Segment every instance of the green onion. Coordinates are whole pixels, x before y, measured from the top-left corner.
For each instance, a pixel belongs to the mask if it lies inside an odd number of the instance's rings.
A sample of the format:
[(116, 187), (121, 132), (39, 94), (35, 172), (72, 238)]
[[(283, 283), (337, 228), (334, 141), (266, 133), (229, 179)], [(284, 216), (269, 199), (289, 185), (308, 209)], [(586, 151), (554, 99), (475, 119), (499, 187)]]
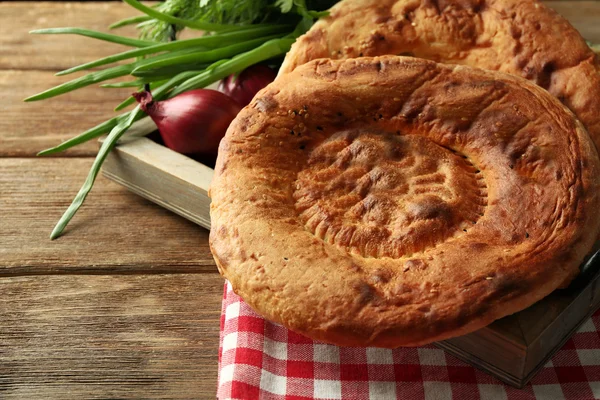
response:
[(31, 34), (74, 34), (93, 38), (105, 41), (124, 45), (134, 47), (148, 47), (156, 44), (156, 42), (136, 39), (129, 38), (95, 31), (86, 29), (66, 27), (64, 28), (52, 28), (35, 30), (28, 32)]
[(140, 79), (135, 79), (137, 80), (122, 82), (104, 84), (100, 85), (100, 87), (105, 88), (123, 88), (140, 87), (145, 83), (147, 83)]
[(127, 75), (135, 68), (130, 64), (127, 65), (119, 66), (92, 73), (86, 75), (71, 81), (62, 84), (27, 98), (24, 101), (28, 102), (41, 100), (57, 96), (83, 87), (110, 79)]
[[(81, 206), (92, 188), (96, 178), (104, 161), (109, 153), (116, 144), (121, 136), (129, 129), (134, 122), (142, 118), (144, 114), (138, 105), (133, 111), (107, 121), (114, 124), (111, 131), (103, 143), (96, 157), (89, 173), (80, 190), (53, 230), (50, 236), (52, 240), (59, 236)], [(192, 76), (194, 72), (184, 72), (158, 88), (154, 93), (154, 97), (158, 99), (162, 98), (169, 89)], [(105, 123), (98, 126), (92, 130), (88, 131), (85, 138), (81, 135), (72, 139), (70, 144), (66, 146), (63, 145), (63, 150), (98, 136), (105, 132), (97, 133), (109, 125)], [(53, 148), (42, 152), (44, 154), (50, 154)], [(72, 144), (79, 137), (79, 143)]]
[(119, 104), (114, 108), (114, 111), (120, 111), (129, 106), (135, 103), (135, 99), (131, 96), (130, 96)]
[(133, 24), (136, 24), (144, 22), (149, 21), (153, 18), (152, 17), (145, 15), (141, 15), (143, 16), (130, 17), (109, 25), (109, 29), (116, 29), (125, 26)]
[(129, 113), (117, 116), (88, 130), (75, 137), (72, 138), (54, 147), (42, 151), (37, 154), (39, 156), (52, 154), (63, 151), (67, 149), (88, 141), (96, 138), (108, 132), (124, 119), (128, 117)]
[[(57, 86), (35, 95), (29, 97), (25, 99), (26, 102), (42, 100), (64, 94), (83, 87), (130, 74), (137, 77), (152, 76), (171, 76), (179, 73), (184, 66), (188, 67), (192, 69), (197, 69), (197, 65), (203, 63), (211, 62), (228, 57), (231, 57), (241, 52), (250, 50), (270, 39), (276, 36), (272, 35), (266, 37), (252, 40), (208, 51), (200, 51), (196, 48), (185, 48), (176, 52), (166, 53), (159, 55), (149, 59), (145, 59), (132, 63), (113, 67), (100, 71), (93, 72)], [(150, 71), (154, 68), (171, 66), (169, 65), (179, 65), (179, 68), (171, 71), (163, 69), (157, 73)]]
[[(171, 98), (184, 91), (206, 86), (231, 74), (244, 69), (249, 66), (287, 52), (295, 39), (276, 39), (268, 42), (251, 51), (240, 55), (226, 62), (219, 61), (217, 66), (191, 78), (192, 73), (186, 72), (179, 75), (162, 86), (154, 92), (154, 98), (159, 99), (173, 86), (183, 82), (177, 89), (170, 93)], [(128, 116), (125, 120), (121, 120), (112, 130), (102, 145), (89, 173), (82, 187), (51, 233), (50, 238), (54, 239), (59, 236), (81, 206), (91, 189), (103, 162), (118, 140), (136, 120), (143, 115), (138, 105)]]
[[(231, 60), (221, 60), (208, 67), (203, 71), (191, 71), (190, 74), (195, 76), (194, 80), (190, 77), (191, 83), (185, 82), (186, 85), (194, 85), (180, 90), (176, 90), (169, 98), (186, 91), (207, 86), (227, 76), (241, 71), (255, 64), (286, 53), (289, 49), (294, 41), (293, 39), (279, 39), (272, 40), (253, 50), (240, 55)], [(115, 111), (119, 111), (134, 103), (135, 99), (130, 97), (114, 108)], [(155, 92), (153, 97), (157, 98)], [(219, 67), (218, 71), (213, 71)]]
[(196, 48), (187, 48), (177, 52), (162, 54), (150, 59), (142, 59), (139, 61), (128, 64), (113, 67), (100, 71), (96, 71), (67, 82), (27, 98), (23, 101), (29, 102), (42, 100), (67, 93), (86, 86), (123, 76), (131, 74), (132, 71), (141, 66), (163, 59), (170, 58), (196, 52)]
[(194, 70), (201, 71), (205, 69), (208, 65), (207, 63), (198, 62), (196, 63), (193, 62), (185, 63), (181, 60), (177, 59), (177, 61), (181, 61), (173, 64), (174, 65), (168, 65), (151, 69), (142, 69), (143, 67), (137, 68), (131, 72), (131, 75), (138, 78), (155, 79), (162, 79), (168, 77), (172, 77), (182, 72)]
[(104, 142), (103, 142), (85, 181), (83, 185), (68, 208), (60, 219), (50, 235), (50, 239), (55, 239), (60, 235), (81, 206), (92, 188), (96, 178), (104, 161), (118, 140), (136, 120), (143, 116), (143, 113), (138, 106), (136, 109), (132, 111), (126, 119), (118, 123), (112, 130)]
[(142, 86), (145, 84), (150, 84), (152, 87), (159, 86), (165, 83), (169, 80), (170, 76), (165, 76), (161, 77), (156, 77), (140, 78), (132, 81), (103, 84), (99, 87), (108, 88), (122, 88), (135, 87), (137, 88)]
[(289, 31), (290, 26), (286, 25), (270, 25), (268, 26), (260, 26), (240, 32), (239, 31), (205, 36), (198, 38), (189, 39), (157, 44), (138, 49), (131, 50), (77, 66), (60, 72), (56, 74), (58, 76), (92, 68), (128, 59), (166, 51), (170, 51), (179, 50), (192, 47), (205, 47), (212, 48), (237, 43), (241, 40), (248, 40), (275, 33)]
[[(54, 28), (31, 31), (36, 34), (74, 34), (128, 46), (135, 48), (73, 67), (56, 74), (60, 76), (104, 66), (126, 60), (132, 60), (126, 64), (107, 67), (99, 71), (92, 71), (82, 76), (29, 97), (25, 101), (36, 101), (60, 95), (93, 84), (128, 75), (136, 78), (127, 82), (103, 83), (102, 88), (138, 88), (149, 85), (154, 99), (161, 100), (173, 97), (190, 90), (205, 87), (232, 74), (236, 74), (257, 63), (282, 56), (289, 50), (296, 37), (307, 31), (316, 17), (326, 16), (326, 12), (308, 10), (304, 0), (246, 3), (241, 4), (233, 0), (201, 0), (168, 0), (149, 7), (136, 0), (122, 0), (146, 15), (125, 19), (113, 24), (111, 29), (136, 23), (142, 30), (142, 35), (165, 40), (183, 27), (210, 32), (202, 37), (166, 43), (148, 40), (135, 39), (79, 28)], [(139, 106), (131, 111), (114, 117), (52, 148), (41, 151), (38, 155), (47, 155), (59, 152), (109, 133), (102, 145), (85, 181), (75, 198), (52, 231), (51, 239), (58, 237), (83, 203), (92, 186), (107, 155), (134, 122), (145, 117)], [(130, 96), (117, 106), (116, 111), (132, 104), (135, 100)]]
[[(129, 112), (113, 118), (77, 136), (66, 141), (55, 147), (41, 151), (37, 155), (47, 155), (59, 152), (96, 138), (108, 132), (120, 123), (129, 118), (130, 114)], [(175, 86), (198, 74), (198, 71), (186, 71), (164, 82), (151, 83), (151, 88), (156, 87), (156, 89), (153, 93), (155, 98), (159, 100), (165, 97), (165, 94)]]
[(283, 38), (269, 41), (251, 51), (240, 54), (228, 61), (224, 62), (210, 70), (208, 70), (186, 81), (179, 85), (170, 93), (169, 97), (173, 97), (186, 91), (204, 87), (234, 73), (239, 72), (250, 66), (277, 56), (284, 54), (289, 50), (295, 39), (289, 39)]
[(134, 76), (144, 76), (144, 73), (158, 68), (177, 65), (212, 62), (216, 61), (220, 59), (232, 57), (243, 52), (252, 50), (267, 41), (279, 37), (272, 35), (266, 37), (248, 41), (204, 52), (195, 53), (180, 55), (178, 54), (158, 60), (148, 62), (138, 67), (130, 73)]

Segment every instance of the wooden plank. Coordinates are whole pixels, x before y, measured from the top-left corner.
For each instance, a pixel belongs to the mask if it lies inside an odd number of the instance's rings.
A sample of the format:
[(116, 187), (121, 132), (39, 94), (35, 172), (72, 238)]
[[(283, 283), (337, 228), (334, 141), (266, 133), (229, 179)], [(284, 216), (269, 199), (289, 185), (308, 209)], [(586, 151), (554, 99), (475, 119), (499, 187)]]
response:
[(526, 309), (517, 314), (526, 344), (530, 346), (538, 342), (541, 335), (548, 330), (548, 327), (559, 322), (552, 330), (559, 338), (552, 341), (548, 340), (544, 341), (543, 345), (547, 346), (555, 342), (559, 341), (561, 337), (565, 335), (565, 327), (567, 331), (586, 315), (591, 302), (592, 290), (595, 286), (591, 283), (581, 291), (572, 292), (567, 290), (557, 290), (550, 295)]
[(73, 273), (192, 272), (217, 271), (208, 244), (208, 231), (155, 205), (100, 176), (86, 202), (67, 228), (64, 235), (55, 241), (50, 241), (48, 237), (54, 225), (70, 203), (83, 181), (92, 163), (92, 159), (68, 158), (40, 159), (0, 158), (0, 275)]
[(567, 19), (581, 34), (585, 39), (595, 43), (600, 43), (600, 26), (597, 22), (600, 17), (600, 1), (595, 0), (581, 1), (546, 1), (544, 2)]
[[(0, 2), (0, 33), (2, 52), (0, 59), (0, 69), (29, 69), (60, 70), (118, 52), (126, 50), (125, 46), (73, 35), (29, 35), (29, 30), (56, 27), (80, 27), (107, 32), (110, 24), (126, 17), (141, 15), (138, 11), (121, 2), (60, 2)], [(113, 32), (115, 33), (131, 36), (136, 36), (135, 28), (124, 28)]]
[[(489, 344), (485, 335), (491, 328), (485, 328), (468, 335), (436, 343), (437, 346), (447, 351), (458, 358), (514, 387), (521, 388), (529, 382), (535, 375), (567, 341), (585, 321), (589, 319), (600, 307), (600, 302), (593, 303), (589, 307), (584, 302), (574, 301), (563, 313), (560, 317), (551, 322), (534, 342), (526, 347), (525, 351), (511, 364), (506, 364), (507, 355), (518, 355), (509, 346), (499, 350), (498, 354), (490, 352), (488, 348)], [(582, 292), (582, 297), (577, 299), (589, 298), (589, 288)], [(595, 291), (597, 279), (595, 279), (593, 286)], [(499, 354), (502, 362), (498, 363)]]
[(109, 156), (104, 163), (102, 171), (105, 176), (123, 185), (133, 192), (150, 200), (157, 204), (182, 216), (187, 219), (210, 230), (210, 199), (207, 194), (214, 171), (210, 168), (185, 156), (175, 152), (146, 138), (140, 138), (132, 142), (118, 146)]
[[(47, 71), (27, 71), (5, 70), (0, 72), (0, 94), (2, 94), (2, 105), (3, 117), (0, 121), (0, 156), (25, 157), (34, 156), (37, 152), (56, 145), (118, 114), (112, 109), (131, 93), (132, 89), (103, 89), (96, 86), (92, 86), (50, 99), (39, 102), (25, 103), (21, 101), (26, 97), (66, 81), (65, 77), (56, 77)], [(98, 149), (96, 141), (91, 142), (78, 146), (58, 155), (85, 156), (95, 155)]]
[(526, 345), (521, 338), (517, 338), (505, 335), (503, 331), (496, 331), (495, 326), (496, 322), (491, 325), (469, 334), (434, 343), (435, 345), (445, 350), (466, 362), (485, 371), (490, 374), (510, 384), (517, 385), (516, 381), (511, 380), (511, 377), (520, 377), (522, 374), (527, 354), (527, 349)]
[(0, 278), (0, 383), (1, 399), (166, 398), (214, 399), (216, 390), (220, 308), (224, 282), (218, 274), (174, 275), (86, 276), (57, 276)]
[[(584, 289), (580, 292), (572, 293), (573, 300), (564, 309), (560, 316), (546, 326), (544, 330), (540, 332), (536, 340), (530, 343), (528, 347), (528, 358), (526, 364), (526, 372), (529, 379), (546, 364), (551, 355), (561, 348), (585, 321), (587, 321), (598, 308), (598, 305), (591, 302), (597, 288), (598, 276), (595, 276), (593, 281)], [(522, 312), (523, 317), (527, 316), (526, 311), (531, 316), (532, 312), (536, 311), (546, 313), (546, 309), (531, 307), (532, 310), (527, 309)], [(521, 325), (531, 323), (522, 321)], [(540, 318), (538, 313), (535, 317)]]

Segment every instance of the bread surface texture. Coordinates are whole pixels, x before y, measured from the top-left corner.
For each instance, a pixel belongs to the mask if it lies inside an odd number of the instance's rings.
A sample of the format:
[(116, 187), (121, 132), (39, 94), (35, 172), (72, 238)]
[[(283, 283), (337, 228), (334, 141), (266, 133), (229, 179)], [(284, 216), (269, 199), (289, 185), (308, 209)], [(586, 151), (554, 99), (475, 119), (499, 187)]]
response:
[(538, 1), (527, 0), (344, 0), (333, 6), (329, 17), (319, 21), (294, 43), (283, 64), (281, 73), (285, 73), (313, 59), (322, 58), (344, 59), (363, 56), (408, 55), (444, 63), (465, 65), (508, 73), (531, 80), (551, 93), (572, 110), (583, 123), (596, 145), (600, 150), (600, 82), (598, 59), (575, 28), (556, 12)]
[(384, 56), (343, 60), (316, 60), (299, 66), (261, 91), (233, 122), (221, 144), (210, 195), (212, 199), (210, 245), (220, 272), (251, 307), (267, 318), (314, 339), (339, 345), (393, 347), (419, 345), (471, 332), (495, 320), (528, 307), (574, 277), (599, 232), (597, 179), (600, 169), (597, 153), (582, 124), (555, 98), (528, 80), (501, 73), (461, 66), (451, 66), (411, 57)]

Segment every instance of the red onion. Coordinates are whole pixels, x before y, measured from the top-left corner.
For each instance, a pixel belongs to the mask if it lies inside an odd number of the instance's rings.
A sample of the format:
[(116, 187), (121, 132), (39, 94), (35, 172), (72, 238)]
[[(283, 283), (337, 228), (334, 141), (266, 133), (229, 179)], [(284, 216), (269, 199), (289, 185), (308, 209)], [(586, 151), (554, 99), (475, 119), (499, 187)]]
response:
[(218, 90), (228, 95), (239, 103), (243, 107), (250, 103), (255, 94), (274, 80), (277, 74), (270, 68), (264, 65), (255, 65), (246, 69), (237, 76), (231, 75), (221, 81), (219, 85)]
[(219, 144), (231, 122), (242, 108), (236, 102), (226, 95), (215, 90), (199, 89), (183, 93), (165, 101), (154, 101), (151, 94), (146, 91), (133, 94), (143, 110), (149, 115), (156, 124), (166, 146), (182, 154), (214, 157), (217, 153)]

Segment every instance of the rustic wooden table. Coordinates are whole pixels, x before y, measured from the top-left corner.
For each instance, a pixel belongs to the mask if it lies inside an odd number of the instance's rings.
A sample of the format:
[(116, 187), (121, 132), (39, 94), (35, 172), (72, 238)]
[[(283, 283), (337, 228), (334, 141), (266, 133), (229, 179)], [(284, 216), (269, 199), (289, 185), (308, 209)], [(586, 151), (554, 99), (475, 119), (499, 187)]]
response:
[[(39, 103), (24, 104), (21, 99), (65, 80), (52, 73), (118, 51), (120, 46), (72, 36), (30, 36), (29, 29), (75, 25), (103, 31), (113, 21), (136, 14), (131, 8), (116, 2), (0, 2), (0, 187), (0, 398), (215, 398), (220, 310), (223, 282), (217, 272), (207, 244), (208, 232), (100, 177), (86, 203), (62, 237), (52, 243), (47, 236), (82, 183), (98, 147), (91, 142), (54, 157), (36, 158), (35, 153), (79, 133), (112, 115), (111, 108), (127, 95), (128, 90), (89, 88)], [(600, 43), (600, 3), (592, 1), (554, 1), (549, 4), (570, 19), (587, 39)]]
[(60, 142), (112, 116), (112, 109), (129, 91), (125, 90), (90, 88), (38, 103), (22, 103), (23, 98), (66, 79), (53, 76), (56, 71), (119, 51), (121, 46), (68, 35), (43, 36), (27, 34), (33, 28), (79, 26), (105, 31), (110, 23), (137, 13), (123, 3), (0, 2), (0, 108), (4, 117), (0, 121), (0, 306), (0, 398), (215, 398), (216, 386), (220, 307), (224, 281), (218, 274), (207, 244), (207, 231), (129, 192), (120, 186), (99, 176), (93, 191), (64, 236), (55, 241), (48, 240), (49, 232), (83, 182), (99, 145), (93, 141), (55, 157), (35, 158), (36, 152)]

